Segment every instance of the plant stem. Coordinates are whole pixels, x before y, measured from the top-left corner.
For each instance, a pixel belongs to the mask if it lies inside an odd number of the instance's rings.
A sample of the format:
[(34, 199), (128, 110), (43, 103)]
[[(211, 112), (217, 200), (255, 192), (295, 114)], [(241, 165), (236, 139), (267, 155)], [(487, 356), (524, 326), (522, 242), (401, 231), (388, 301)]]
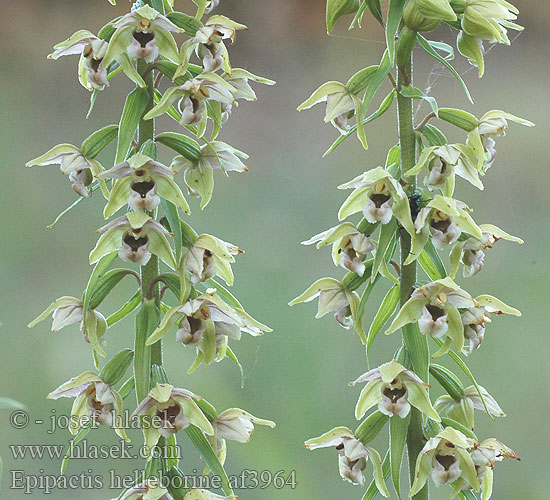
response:
[[(402, 96), (399, 92), (402, 87), (413, 85), (413, 73), (412, 50), (409, 39), (417, 35), (404, 28), (402, 35), (404, 40), (400, 44), (401, 53), (398, 57), (398, 67), (397, 98), (401, 172), (405, 172), (414, 166), (416, 162), (416, 136), (413, 120), (413, 100)], [(401, 250), (400, 301), (402, 305), (408, 300), (414, 288), (417, 276), (416, 261), (408, 265), (404, 264), (411, 248), (411, 235), (401, 227), (400, 234)], [(410, 476), (411, 484), (414, 480), (416, 459), (424, 445), (424, 436), (422, 426), (422, 416), (418, 410), (411, 408), (411, 418), (408, 431), (407, 444)], [(409, 196), (416, 189), (416, 177), (407, 178), (406, 192)], [(429, 500), (428, 485), (414, 496), (414, 500)]]
[[(159, 274), (159, 261), (157, 255), (152, 255), (149, 261), (146, 265), (141, 267), (142, 293), (142, 300), (144, 301), (151, 283), (156, 279)], [(147, 71), (148, 65), (142, 58), (138, 62), (138, 71), (144, 79), (150, 96), (148, 104), (144, 112), (144, 116), (154, 105), (153, 95), (154, 89), (154, 71)], [(153, 140), (155, 135), (155, 123), (154, 119), (146, 120), (142, 118), (139, 124), (138, 133), (139, 147), (149, 140)], [(155, 364), (162, 365), (162, 342), (160, 341), (151, 346), (151, 365)], [(160, 296), (157, 287), (153, 296), (158, 309), (160, 306)]]

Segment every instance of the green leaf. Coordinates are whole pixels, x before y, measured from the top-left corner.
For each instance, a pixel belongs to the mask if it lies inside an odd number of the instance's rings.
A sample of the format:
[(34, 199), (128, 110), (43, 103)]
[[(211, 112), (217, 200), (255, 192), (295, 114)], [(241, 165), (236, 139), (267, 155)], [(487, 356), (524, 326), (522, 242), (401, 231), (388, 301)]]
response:
[(138, 402), (143, 401), (148, 394), (150, 389), (150, 369), (151, 347), (146, 346), (146, 341), (156, 328), (159, 322), (159, 312), (153, 300), (145, 300), (142, 305), (140, 310), (136, 317), (136, 328), (134, 348), (134, 373), (136, 396)]
[(360, 111), (358, 118), (358, 135), (365, 149), (368, 147), (366, 140), (363, 121), (367, 111), (374, 96), (383, 83), (390, 72), (392, 66), (389, 55), (389, 51), (386, 49), (379, 66), (371, 81), (363, 98)]
[(400, 26), (403, 15), (403, 8), (406, 0), (390, 0), (386, 25), (386, 43), (388, 48), (391, 66), (393, 66), (395, 62), (396, 46), (396, 34)]
[(186, 34), (190, 36), (195, 36), (196, 32), (204, 25), (194, 17), (192, 17), (180, 12), (169, 12), (166, 17), (174, 24), (185, 31)]
[(11, 410), (24, 409), (25, 407), (23, 404), (13, 399), (6, 397), (0, 397), (0, 410)]
[[(369, 281), (362, 294), (357, 313), (357, 321), (361, 323), (361, 331), (362, 329), (362, 322), (367, 302), (380, 276), (378, 275), (374, 281)], [(360, 335), (363, 344), (367, 345), (367, 339), (362, 330)]]
[(106, 147), (118, 136), (118, 125), (110, 125), (98, 130), (92, 134), (86, 139), (83, 142), (81, 146), (81, 151), (84, 156), (90, 159), (94, 159)]
[(62, 461), (60, 473), (64, 475), (66, 471), (70, 458), (74, 452), (74, 448), (87, 436), (91, 429), (90, 425), (81, 428), (74, 438), (70, 441), (68, 449)]
[(135, 88), (127, 97), (120, 121), (115, 165), (125, 161), (130, 149), (140, 121), (150, 101), (150, 97), (147, 88)]
[(135, 293), (126, 304), (125, 304), (118, 310), (112, 314), (107, 318), (107, 325), (110, 327), (117, 323), (126, 317), (132, 312), (140, 306), (141, 302), (141, 291), (139, 288)]
[(380, 0), (366, 0), (365, 4), (369, 9), (374, 18), (383, 26), (384, 26), (384, 20), (382, 15), (381, 2)]
[(429, 377), (428, 373), (430, 360), (430, 355), (427, 338), (420, 331), (417, 323), (411, 323), (404, 326), (402, 329), (404, 341), (409, 353), (413, 365), (414, 371), (421, 379), (427, 382)]
[(427, 95), (419, 89), (415, 87), (408, 86), (401, 88), (400, 94), (408, 98), (425, 100), (431, 107), (432, 111), (437, 118), (439, 114), (439, 110), (437, 102), (435, 98)]
[(458, 81), (462, 87), (468, 98), (473, 105), (473, 100), (467, 86), (462, 78), (459, 74), (448, 61), (437, 52), (429, 41), (420, 34), (417, 34), (417, 39), (420, 45), (428, 54), (446, 67)]
[(387, 251), (395, 240), (397, 228), (397, 223), (395, 217), (387, 224), (382, 225), (380, 230), (378, 244), (373, 265), (371, 277), (371, 283), (377, 277), (381, 265), (384, 260)]
[(191, 425), (185, 429), (195, 448), (200, 453), (206, 464), (211, 470), (213, 474), (221, 479), (221, 488), (226, 496), (232, 496), (233, 492), (230, 485), (229, 479), (221, 463), (209, 442), (201, 430), (193, 425)]
[(161, 134), (156, 137), (156, 141), (170, 148), (191, 161), (198, 161), (201, 157), (201, 150), (198, 142), (191, 138), (179, 133), (171, 132), (167, 132)]
[(166, 200), (162, 199), (161, 202), (162, 207), (167, 219), (170, 226), (170, 230), (174, 235), (174, 243), (176, 255), (176, 262), (180, 263), (182, 253), (183, 245), (182, 229), (181, 222), (178, 211), (177, 207), (172, 203)]
[[(394, 90), (387, 95), (376, 112), (375, 112), (363, 121), (363, 126), (373, 121), (383, 115), (391, 106), (396, 96), (396, 91)], [(355, 133), (357, 129), (357, 125), (353, 125), (349, 131), (339, 137), (323, 155), (325, 157), (332, 152), (345, 140), (350, 137)]]
[(425, 246), (418, 259), (418, 261), (422, 268), (430, 278), (434, 281), (447, 277), (447, 273), (445, 267), (430, 239), (429, 241)]
[(133, 271), (126, 269), (113, 269), (102, 275), (96, 284), (90, 298), (89, 307), (92, 309), (96, 309), (123, 278), (128, 275), (133, 273)]
[(111, 264), (117, 256), (117, 252), (113, 252), (107, 255), (106, 255), (99, 260), (95, 266), (91, 274), (86, 288), (83, 297), (83, 310), (86, 311), (89, 309), (92, 296), (95, 292), (99, 282)]
[[(363, 500), (373, 500), (379, 493), (375, 480), (373, 480), (369, 485), (362, 499)], [(386, 480), (390, 475), (390, 457), (388, 452), (385, 457), (382, 466), (384, 477)]]
[(390, 419), (390, 464), (392, 481), (398, 498), (401, 499), (400, 484), (400, 475), (402, 466), (403, 456), (407, 438), (410, 419), (410, 413), (405, 419), (395, 417)]
[(386, 323), (396, 311), (399, 305), (400, 293), (400, 289), (399, 285), (395, 285), (388, 291), (381, 304), (373, 320), (367, 336), (367, 356), (370, 351), (370, 349), (376, 337)]

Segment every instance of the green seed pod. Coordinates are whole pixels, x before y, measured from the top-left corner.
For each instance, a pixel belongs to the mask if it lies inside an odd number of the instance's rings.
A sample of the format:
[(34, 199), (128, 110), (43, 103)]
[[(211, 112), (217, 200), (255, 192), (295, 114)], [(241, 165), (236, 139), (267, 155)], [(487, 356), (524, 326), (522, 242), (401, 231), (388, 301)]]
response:
[(479, 121), (474, 115), (463, 110), (451, 108), (439, 108), (439, 118), (451, 124), (464, 130), (469, 132), (474, 130), (479, 125)]
[(360, 424), (355, 433), (355, 435), (365, 446), (374, 439), (375, 439), (385, 425), (389, 418), (388, 416), (384, 414), (379, 411), (376, 411), (370, 415)]
[(109, 386), (114, 386), (122, 379), (133, 361), (134, 355), (134, 351), (130, 349), (123, 349), (112, 358), (103, 368), (100, 374), (101, 379)]
[(435, 364), (430, 364), (430, 373), (440, 384), (455, 401), (459, 402), (463, 399), (465, 394), (463, 385), (455, 374), (443, 366)]

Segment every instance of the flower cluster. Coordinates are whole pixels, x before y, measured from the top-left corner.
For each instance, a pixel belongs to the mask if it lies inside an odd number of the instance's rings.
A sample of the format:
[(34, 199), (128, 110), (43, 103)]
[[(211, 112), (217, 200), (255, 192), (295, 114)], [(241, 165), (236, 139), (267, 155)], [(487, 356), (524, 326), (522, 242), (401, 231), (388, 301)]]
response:
[[(204, 209), (212, 198), (215, 171), (247, 173), (246, 154), (217, 139), (223, 126), (240, 100), (257, 100), (251, 82), (273, 85), (273, 81), (231, 66), (227, 44), (236, 42), (236, 33), (247, 28), (222, 15), (209, 15), (218, 5), (218, 0), (198, 1), (196, 16), (174, 10), (174, 1), (156, 2), (137, 0), (129, 13), (111, 21), (96, 34), (83, 29), (54, 47), (50, 59), (79, 54), (78, 77), (81, 84), (92, 92), (90, 113), (100, 93), (113, 89), (115, 77), (123, 73), (137, 86), (127, 97), (119, 125), (110, 125), (93, 133), (79, 146), (61, 144), (26, 165), (31, 167), (58, 164), (80, 197), (70, 209), (99, 189), (107, 201), (102, 214), (107, 221), (88, 260), (95, 267), (81, 299), (67, 296), (56, 300), (29, 327), (52, 316), (52, 333), (75, 323), (92, 348), (95, 370), (85, 372), (62, 385), (48, 396), (52, 399), (74, 398), (70, 430), (76, 442), (92, 427), (106, 424), (125, 440), (124, 402), (135, 389), (136, 401), (132, 418), (140, 424), (149, 458), (141, 481), (123, 492), (119, 498), (135, 500), (169, 500), (175, 497), (190, 500), (235, 499), (230, 484), (223, 484), (223, 495), (200, 489), (165, 490), (154, 476), (180, 474), (177, 459), (164, 461), (159, 469), (154, 461), (159, 454), (172, 457), (178, 433), (187, 431), (191, 441), (211, 469), (222, 474), (229, 441), (248, 442), (256, 424), (273, 427), (274, 422), (260, 419), (237, 407), (219, 413), (210, 403), (189, 390), (172, 386), (162, 365), (162, 341), (172, 326), (177, 326), (176, 340), (186, 346), (195, 346), (198, 355), (189, 373), (203, 365), (228, 358), (241, 366), (229, 343), (240, 339), (242, 332), (257, 336), (272, 330), (253, 319), (224, 285), (233, 286), (234, 278), (231, 266), (242, 249), (210, 234), (198, 234), (184, 219), (191, 211), (186, 195), (201, 198), (200, 209)], [(105, 363), (108, 329), (137, 310), (134, 348), (122, 350)], [(107, 296), (127, 276), (135, 277), (139, 286), (134, 295), (106, 319), (98, 310)], [(180, 123), (182, 130), (155, 135), (154, 119), (165, 114)], [(116, 139), (116, 153), (112, 168), (104, 168), (97, 157)], [(171, 163), (165, 164), (158, 159), (160, 145), (173, 153)], [(139, 273), (130, 268), (112, 268), (117, 256), (122, 262), (139, 265)], [(122, 384), (123, 378), (132, 364), (134, 374)]]
[[(345, 85), (334, 81), (324, 84), (297, 109), (308, 109), (317, 103), (326, 102), (325, 122), (330, 122), (342, 133), (327, 154), (356, 132), (366, 149), (365, 125), (385, 113), (396, 100), (399, 119), (399, 143), (389, 151), (385, 164), (363, 172), (338, 188), (352, 190), (337, 213), (340, 224), (303, 242), (320, 248), (332, 244), (332, 261), (349, 272), (343, 279), (321, 278), (289, 305), (319, 299), (317, 319), (332, 311), (339, 325), (356, 331), (370, 361), (373, 345), (379, 333), (402, 332), (402, 346), (395, 352), (394, 359), (364, 373), (349, 385), (364, 384), (355, 408), (355, 417), (362, 422), (355, 431), (342, 426), (306, 443), (308, 449), (337, 447), (341, 477), (354, 484), (364, 485), (363, 473), (369, 460), (373, 463), (373, 480), (364, 498), (373, 498), (377, 491), (388, 498), (386, 480), (390, 474), (399, 499), (401, 462), (406, 444), (412, 457), (419, 455), (411, 470), (413, 480), (408, 497), (429, 498), (423, 490), (430, 476), (435, 486), (452, 485), (451, 497), (471, 498), (479, 491), (483, 500), (491, 497), (494, 464), (506, 457), (518, 458), (513, 451), (495, 439), (478, 440), (474, 432), (474, 410), (482, 411), (495, 418), (505, 414), (487, 390), (478, 384), (459, 354), (469, 356), (481, 346), (485, 332), (494, 315), (522, 316), (519, 311), (490, 295), (473, 296), (454, 281), (461, 266), (465, 278), (482, 272), (486, 252), (502, 239), (522, 244), (522, 240), (491, 224), (477, 224), (468, 205), (454, 196), (460, 179), (484, 191), (484, 179), (496, 160), (496, 138), (505, 135), (510, 121), (531, 127), (532, 123), (500, 110), (489, 111), (479, 119), (464, 110), (440, 107), (435, 99), (412, 85), (412, 54), (416, 45), (450, 69), (451, 56), (445, 59), (437, 51), (452, 49), (425, 39), (418, 32), (431, 31), (444, 22), (458, 30), (458, 49), (483, 73), (483, 41), (509, 44), (506, 29), (522, 29), (514, 23), (518, 10), (503, 0), (414, 0), (391, 2), (385, 19), (375, 1), (362, 4), (337, 0), (327, 0), (327, 24), (330, 32), (339, 16), (356, 14), (351, 27), (360, 22), (367, 6), (386, 30), (387, 48), (379, 64), (359, 70)], [(362, 323), (373, 290), (383, 279), (390, 285), (367, 330)], [(390, 447), (382, 466), (380, 455), (369, 444), (390, 419)], [(433, 359), (444, 355), (455, 361), (474, 384), (464, 389), (459, 377), (447, 368), (434, 364)], [(438, 119), (454, 126), (464, 135), (460, 142), (451, 142), (443, 132), (429, 121)], [(367, 115), (368, 106), (386, 79), (393, 87), (374, 113)], [(432, 110), (418, 125), (414, 124), (412, 99), (423, 99)], [(430, 397), (430, 375), (447, 391), (432, 404)], [(445, 267), (442, 251), (449, 255), (450, 271)], [(358, 221), (348, 219), (360, 213)], [(454, 71), (466, 91), (466, 85)]]

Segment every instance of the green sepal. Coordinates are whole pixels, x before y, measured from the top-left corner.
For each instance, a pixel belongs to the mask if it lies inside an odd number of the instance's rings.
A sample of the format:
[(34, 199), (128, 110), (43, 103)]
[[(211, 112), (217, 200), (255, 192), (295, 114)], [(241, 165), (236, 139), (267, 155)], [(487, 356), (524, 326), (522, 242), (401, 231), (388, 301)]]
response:
[(134, 354), (133, 350), (127, 348), (122, 350), (113, 357), (103, 368), (100, 373), (100, 378), (108, 385), (112, 387), (122, 380), (127, 370), (133, 362)]

